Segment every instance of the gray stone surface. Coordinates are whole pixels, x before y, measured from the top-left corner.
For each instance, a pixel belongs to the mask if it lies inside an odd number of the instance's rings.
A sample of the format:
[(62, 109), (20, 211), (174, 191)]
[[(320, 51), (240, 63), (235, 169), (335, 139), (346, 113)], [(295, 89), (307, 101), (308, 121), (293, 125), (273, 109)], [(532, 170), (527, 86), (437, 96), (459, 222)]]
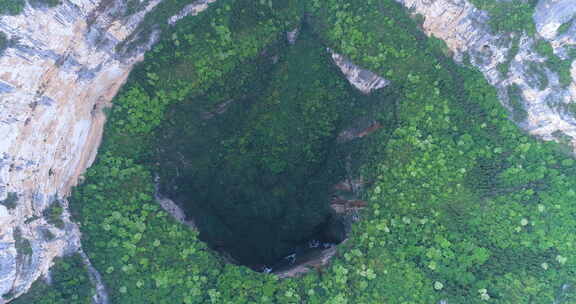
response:
[(389, 81), (378, 75), (368, 70), (363, 69), (352, 62), (341, 54), (336, 53), (330, 49), (326, 49), (331, 53), (333, 61), (338, 67), (351, 84), (364, 94), (368, 94), (374, 91), (382, 88), (388, 85)]

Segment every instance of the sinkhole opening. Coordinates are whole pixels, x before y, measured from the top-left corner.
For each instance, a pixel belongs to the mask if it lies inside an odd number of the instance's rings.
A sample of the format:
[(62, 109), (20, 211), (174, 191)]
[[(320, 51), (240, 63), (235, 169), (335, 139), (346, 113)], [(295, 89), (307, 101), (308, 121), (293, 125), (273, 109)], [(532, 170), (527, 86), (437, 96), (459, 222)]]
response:
[(244, 265), (256, 271), (277, 272), (318, 257), (325, 251), (345, 240), (355, 215), (348, 211), (362, 205), (362, 165), (370, 158), (370, 140), (384, 141), (393, 120), (393, 102), (385, 89), (370, 95), (362, 95), (351, 86), (333, 61), (325, 46), (318, 41), (308, 26), (303, 24), (297, 42), (293, 45), (282, 39), (271, 45), (256, 58), (246, 62), (205, 91), (171, 107), (158, 133), (156, 146), (160, 192), (182, 207), (199, 232), (200, 239), (231, 262)]

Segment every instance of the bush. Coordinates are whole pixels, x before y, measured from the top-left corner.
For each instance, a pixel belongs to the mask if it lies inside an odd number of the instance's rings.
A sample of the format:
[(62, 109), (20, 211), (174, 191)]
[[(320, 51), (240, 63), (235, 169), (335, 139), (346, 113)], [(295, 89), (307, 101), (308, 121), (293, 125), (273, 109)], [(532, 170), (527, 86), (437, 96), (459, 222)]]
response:
[(4, 51), (8, 48), (9, 41), (5, 33), (1, 32), (0, 33), (0, 56), (2, 55)]
[(62, 218), (63, 209), (60, 202), (56, 199), (52, 204), (43, 211), (43, 215), (46, 219), (47, 222), (51, 224), (60, 229), (64, 229), (64, 222)]
[(23, 237), (21, 232), (19, 228), (16, 228), (13, 233), (13, 235), (15, 242), (15, 246), (18, 254), (21, 255), (31, 255), (33, 252), (31, 245), (29, 240)]
[(511, 32), (524, 31), (531, 35), (535, 35), (535, 26), (532, 18), (536, 2), (532, 0), (528, 1), (518, 0), (507, 1), (491, 0), (470, 0), (470, 2), (480, 9), (487, 11), (490, 15), (490, 25), (495, 32)]
[(565, 87), (569, 85), (572, 81), (571, 70), (572, 58), (564, 60), (554, 54), (553, 48), (549, 42), (540, 38), (536, 43), (535, 46), (536, 51), (541, 55), (547, 58), (546, 64), (548, 68), (558, 73), (559, 79), (560, 84)]
[(54, 7), (61, 4), (62, 1), (60, 0), (29, 0), (29, 3), (33, 6), (35, 7), (42, 6)]
[(1, 201), (0, 200), (0, 204), (4, 205), (6, 208), (11, 209), (15, 209), (17, 205), (18, 199), (18, 194), (15, 192), (8, 192), (7, 197), (7, 198)]
[(574, 22), (576, 19), (576, 17), (574, 17), (568, 21), (564, 23), (559, 27), (557, 31), (557, 35), (562, 35), (567, 32), (571, 28), (574, 23)]
[(0, 15), (17, 15), (21, 13), (24, 7), (26, 2), (23, 0), (0, 0)]

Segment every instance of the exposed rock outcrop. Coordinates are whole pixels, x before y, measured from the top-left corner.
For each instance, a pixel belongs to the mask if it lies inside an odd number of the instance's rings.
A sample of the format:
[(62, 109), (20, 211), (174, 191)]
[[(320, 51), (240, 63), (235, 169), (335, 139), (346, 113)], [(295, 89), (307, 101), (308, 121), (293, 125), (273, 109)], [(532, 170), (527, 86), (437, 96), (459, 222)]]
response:
[(183, 8), (178, 14), (171, 17), (168, 21), (169, 25), (173, 25), (178, 21), (187, 16), (194, 16), (207, 9), (209, 4), (216, 2), (218, 0), (198, 0)]
[(191, 220), (186, 218), (186, 215), (182, 208), (169, 198), (162, 195), (159, 190), (159, 176), (155, 176), (155, 191), (154, 196), (157, 203), (176, 220), (182, 224), (186, 225), (192, 229), (196, 229), (194, 222)]
[(296, 266), (288, 268), (289, 269), (279, 271), (275, 273), (279, 278), (286, 278), (297, 277), (303, 275), (311, 270), (322, 271), (322, 267), (328, 264), (331, 259), (337, 252), (337, 248), (333, 246), (326, 249), (316, 252), (312, 253), (309, 257), (305, 257), (306, 260), (299, 262)]
[(351, 84), (363, 93), (368, 94), (374, 91), (382, 88), (388, 85), (389, 81), (372, 72), (368, 70), (363, 69), (359, 67), (353, 63), (348, 59), (342, 55), (337, 53), (330, 49), (327, 50), (331, 53), (331, 55), (334, 62), (338, 67)]
[[(547, 59), (538, 54), (534, 47), (535, 39), (524, 34), (520, 37), (518, 54), (509, 59), (514, 36), (518, 34), (503, 33), (493, 34), (488, 23), (490, 17), (486, 12), (479, 10), (465, 0), (396, 0), (424, 17), (423, 29), (427, 35), (432, 35), (445, 41), (448, 47), (454, 54), (454, 60), (462, 61), (465, 55), (469, 55), (471, 63), (483, 73), (488, 81), (498, 89), (501, 100), (506, 107), (513, 108), (508, 92), (509, 88), (514, 85), (520, 89), (521, 106), (527, 111), (527, 118), (517, 122), (521, 127), (530, 133), (546, 140), (557, 139), (558, 134), (564, 134), (572, 137), (572, 145), (576, 148), (576, 121), (563, 105), (576, 102), (576, 62), (572, 62), (572, 83), (567, 89), (559, 83), (558, 73), (549, 69), (544, 63)], [(571, 0), (540, 0), (536, 9), (534, 20), (539, 35), (551, 42), (555, 53), (562, 58), (566, 58), (566, 46), (576, 44), (575, 37), (576, 30), (574, 26), (567, 32), (559, 35), (556, 30), (564, 23), (570, 20), (576, 11), (576, 7)], [(510, 69), (507, 75), (501, 75), (497, 68), (498, 64), (504, 63), (510, 59)], [(538, 73), (542, 79), (535, 79)]]
[(298, 38), (300, 32), (300, 28), (298, 27), (291, 31), (287, 32), (287, 39), (290, 45), (294, 45), (296, 42)]
[[(46, 221), (42, 212), (56, 199), (66, 197), (95, 157), (102, 134), (105, 117), (103, 112), (124, 82), (134, 64), (142, 59), (144, 53), (159, 35), (153, 30), (146, 39), (147, 43), (120, 55), (116, 47), (131, 37), (144, 17), (162, 1), (153, 0), (131, 15), (125, 16), (125, 1), (85, 0), (69, 0), (54, 8), (35, 8), (27, 6), (19, 16), (0, 16), (0, 29), (9, 39), (9, 46), (0, 57), (0, 200), (7, 198), (9, 193), (15, 193), (18, 198), (13, 207), (0, 206), (0, 295), (17, 296), (27, 290), (34, 281), (48, 272), (54, 258), (80, 249), (80, 234), (77, 226), (71, 222), (67, 211), (63, 213), (64, 228), (60, 229)], [(196, 14), (216, 0), (201, 0), (171, 19), (178, 20), (189, 14)], [(99, 302), (105, 302), (105, 295), (101, 294)], [(54, 237), (48, 241), (46, 230)], [(62, 204), (67, 207), (65, 199)]]

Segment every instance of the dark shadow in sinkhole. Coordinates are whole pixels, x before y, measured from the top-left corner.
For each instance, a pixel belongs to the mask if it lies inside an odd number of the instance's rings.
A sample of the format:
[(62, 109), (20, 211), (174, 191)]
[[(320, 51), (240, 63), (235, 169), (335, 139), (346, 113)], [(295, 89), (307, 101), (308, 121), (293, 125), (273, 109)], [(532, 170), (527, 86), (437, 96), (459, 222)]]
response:
[(294, 262), (295, 258), (339, 243), (345, 239), (348, 225), (330, 206), (335, 184), (352, 177), (357, 166), (350, 161), (350, 155), (359, 156), (365, 150), (359, 140), (344, 144), (337, 144), (338, 133), (360, 118), (386, 112), (374, 107), (382, 107), (383, 95), (364, 96), (354, 91), (332, 62), (324, 46), (317, 42), (305, 25), (298, 41), (293, 47), (282, 41), (270, 46), (260, 57), (244, 64), (201, 95), (191, 97), (186, 101), (171, 108), (158, 134), (158, 158), (161, 192), (180, 205), (194, 222), (200, 233), (200, 239), (235, 263), (245, 265), (257, 271), (285, 268)]

